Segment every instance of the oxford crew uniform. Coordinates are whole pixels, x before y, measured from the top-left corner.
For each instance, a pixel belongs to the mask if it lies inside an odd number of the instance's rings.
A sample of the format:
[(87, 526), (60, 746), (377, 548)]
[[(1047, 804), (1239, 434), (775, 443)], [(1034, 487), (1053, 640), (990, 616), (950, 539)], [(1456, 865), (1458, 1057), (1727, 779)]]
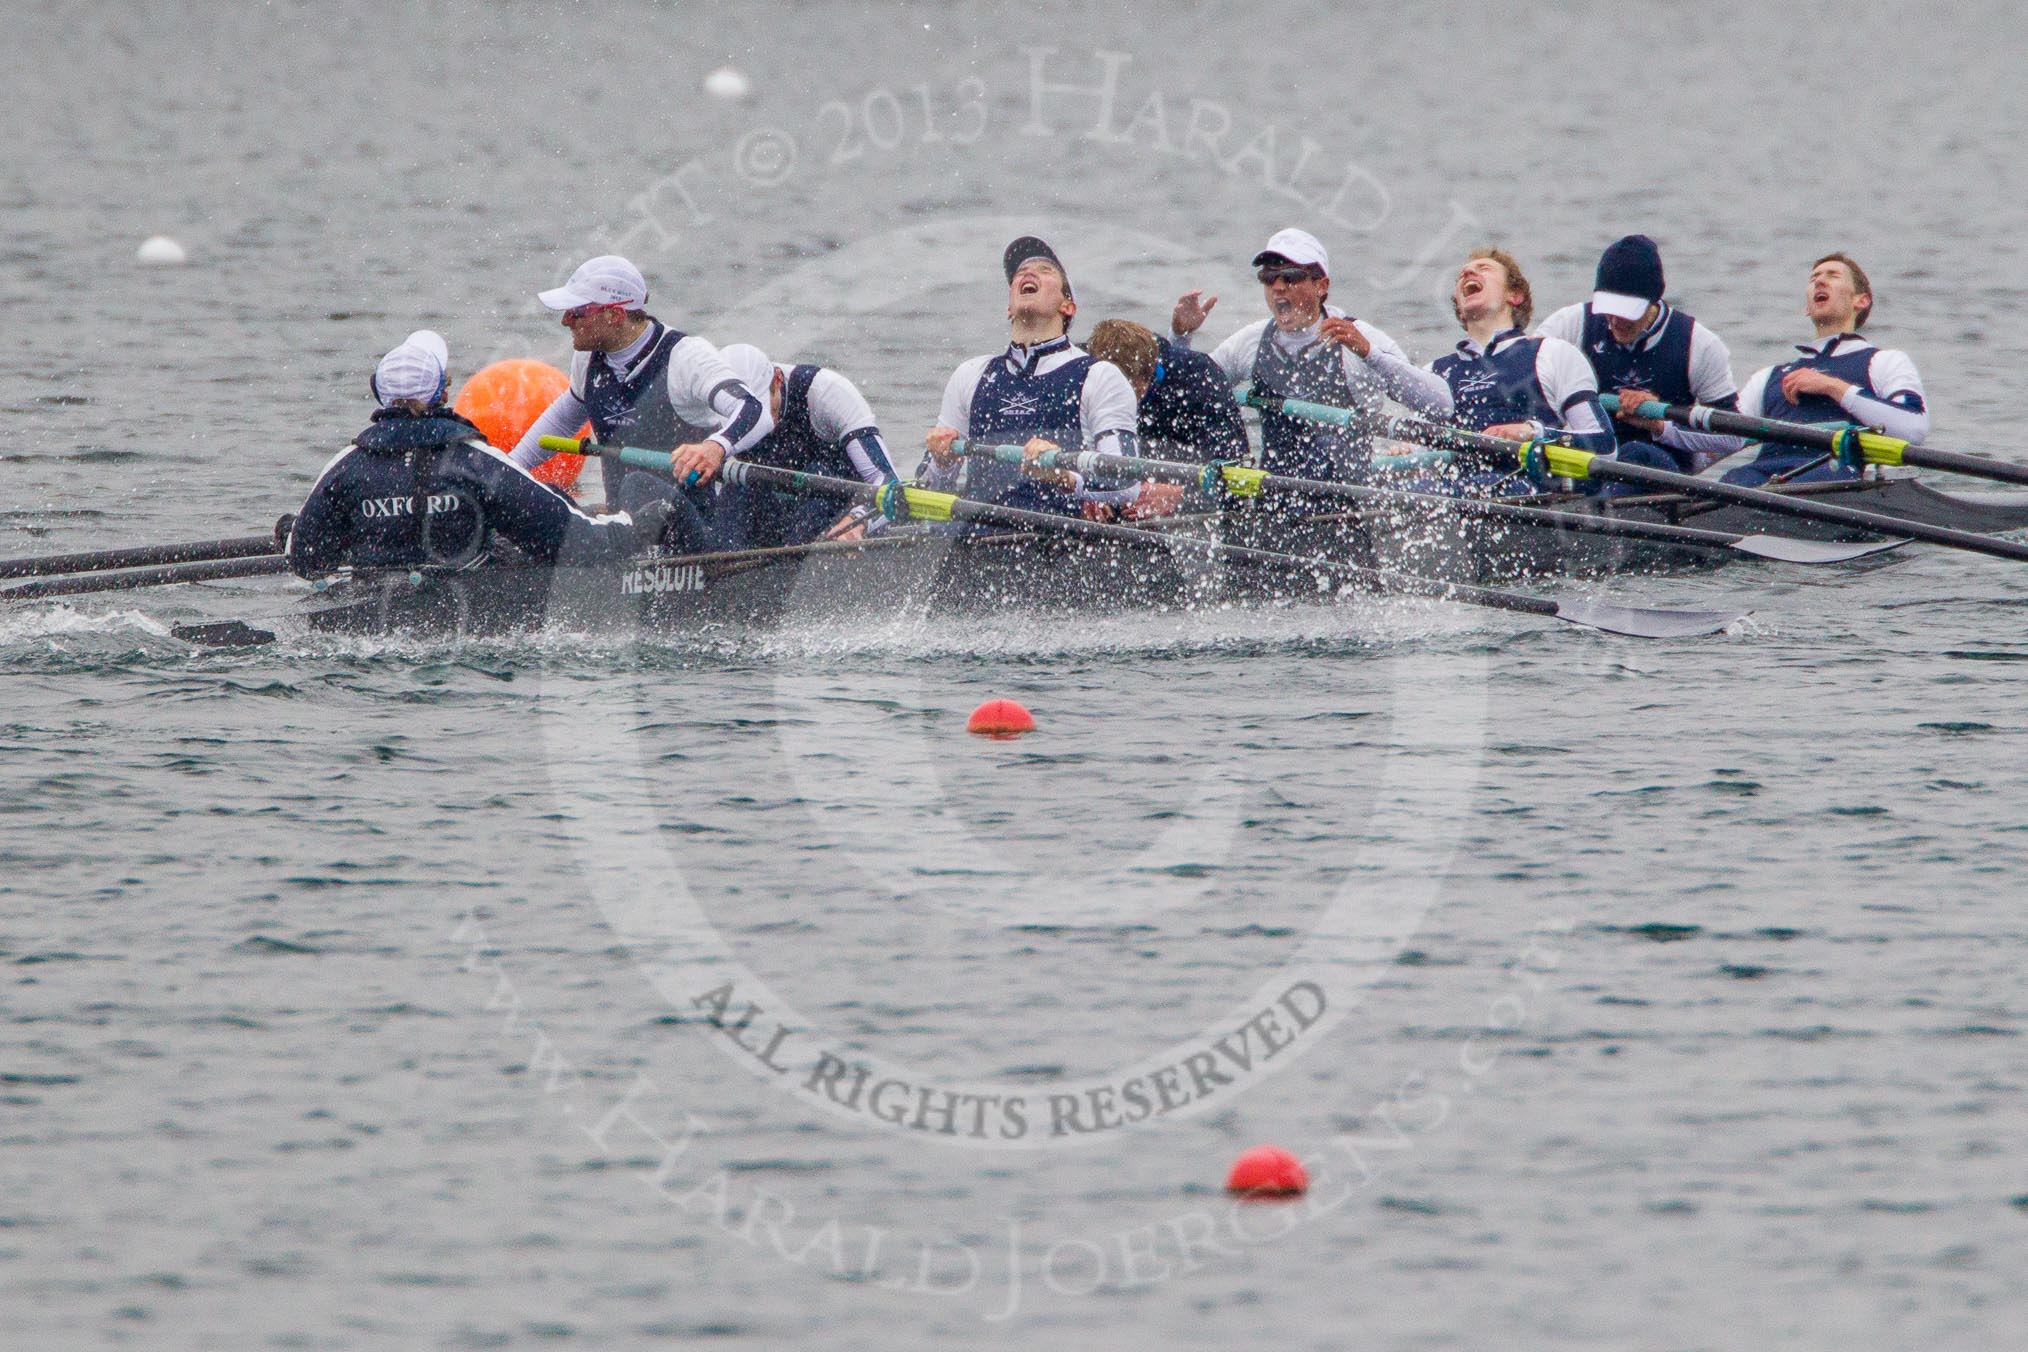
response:
[[(1137, 399), (1125, 376), (1110, 362), (1097, 361), (1065, 335), (1028, 346), (1013, 343), (1002, 353), (976, 357), (960, 365), (948, 381), (938, 419), (940, 426), (959, 429), (974, 444), (1023, 444), (1038, 436), (1068, 450), (1088, 449), (1126, 456), (1139, 455)], [(1014, 466), (968, 457), (945, 469), (926, 458), (918, 475), (928, 486), (1000, 505), (1076, 516), (1084, 500), (1108, 501), (1132, 488), (1072, 474), (1073, 487), (1065, 488), (1035, 480)]]
[[(1322, 337), (1319, 322), (1293, 334), (1282, 330), (1270, 318), (1253, 322), (1221, 342), (1210, 356), (1232, 383), (1251, 382), (1254, 391), (1380, 415), (1387, 398), (1430, 417), (1450, 414), (1451, 394), (1441, 379), (1413, 365), (1398, 344), (1378, 328), (1362, 320), (1353, 321), (1371, 347), (1364, 359), (1342, 344)], [(1262, 413), (1262, 465), (1269, 473), (1353, 483), (1369, 477), (1372, 455), (1372, 432), (1325, 427), (1275, 412)], [(1326, 303), (1321, 317), (1348, 318), (1344, 311)]]
[(347, 566), (357, 569), (453, 570), (474, 566), (494, 556), (499, 540), (509, 541), (525, 557), (541, 563), (596, 564), (623, 557), (634, 548), (634, 526), (625, 514), (600, 521), (585, 515), (564, 495), (486, 447), (476, 426), (440, 406), (423, 413), (397, 407), (376, 411), (370, 426), (326, 465), (293, 522), (284, 551), (291, 569), (304, 578), (316, 578)]
[[(738, 456), (744, 462), (879, 485), (898, 479), (871, 407), (857, 387), (841, 373), (813, 364), (779, 365), (748, 344), (726, 346), (721, 355), (747, 386), (768, 400), (777, 373), (782, 381), (780, 413), (770, 433)], [(714, 534), (719, 549), (739, 549), (801, 544), (818, 538), (842, 513), (835, 499), (790, 494), (728, 483), (721, 488)]]
[[(1921, 444), (1931, 427), (1920, 374), (1906, 352), (1878, 348), (1857, 333), (1847, 332), (1798, 346), (1799, 358), (1755, 373), (1741, 392), (1739, 408), (1747, 415), (1782, 421), (1875, 428), (1911, 444)], [(1822, 460), (1822, 452), (1769, 442), (1755, 460), (1724, 475), (1724, 482), (1755, 486), (1781, 476), (1794, 483), (1857, 478), (1860, 470), (1835, 459)], [(1792, 403), (1782, 391), (1783, 376), (1800, 369), (1817, 369), (1853, 385), (1840, 401), (1814, 393)]]
[[(1554, 337), (1528, 334), (1516, 327), (1497, 333), (1484, 348), (1471, 338), (1461, 340), (1454, 351), (1432, 362), (1430, 370), (1445, 383), (1453, 402), (1455, 422), (1473, 432), (1501, 424), (1530, 423), (1544, 432), (1559, 431), (1567, 442), (1595, 454), (1613, 455), (1617, 440), (1600, 402), (1592, 369), (1573, 345)], [(1463, 472), (1457, 484), (1506, 494), (1536, 491), (1525, 475), (1502, 469)]]
[[(670, 329), (651, 318), (645, 333), (621, 352), (575, 352), (568, 386), (521, 439), (511, 455), (515, 464), (532, 470), (552, 454), (539, 445), (543, 436), (571, 436), (588, 417), (598, 442), (667, 452), (689, 443), (713, 440), (733, 456), (751, 448), (773, 429), (766, 402), (742, 383), (707, 339)], [(606, 460), (601, 462), (608, 505), (629, 508), (675, 492), (668, 480)], [(709, 488), (697, 487), (686, 496), (700, 510), (709, 509)]]
[[(1623, 345), (1613, 338), (1606, 318), (1588, 302), (1559, 309), (1537, 326), (1535, 332), (1574, 344), (1588, 361), (1602, 394), (1632, 387), (1649, 391), (1664, 403), (1734, 409), (1739, 398), (1727, 347), (1717, 334), (1688, 314), (1662, 301), (1656, 319), (1631, 345)], [(1666, 422), (1658, 441), (1648, 441), (1646, 432), (1614, 418), (1620, 460), (1691, 475), (1741, 449), (1744, 438), (1692, 430)]]

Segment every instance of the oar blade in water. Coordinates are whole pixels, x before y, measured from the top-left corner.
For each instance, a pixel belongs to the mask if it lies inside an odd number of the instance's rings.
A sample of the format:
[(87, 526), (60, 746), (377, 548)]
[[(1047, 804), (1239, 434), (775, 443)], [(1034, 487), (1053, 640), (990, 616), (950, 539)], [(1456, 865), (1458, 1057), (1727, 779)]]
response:
[(266, 645), (276, 641), (276, 636), (272, 631), (256, 628), (240, 620), (194, 624), (182, 623), (171, 625), (171, 636), (196, 646), (222, 648), (242, 648)]
[(1750, 613), (1628, 607), (1601, 602), (1561, 601), (1556, 604), (1555, 617), (1567, 622), (1625, 636), (1662, 639), (1702, 636), (1721, 632)]
[(1904, 537), (1860, 542), (1807, 540), (1784, 536), (1756, 534), (1742, 537), (1730, 547), (1740, 552), (1768, 560), (1815, 565), (1845, 562), (1894, 550), (1911, 542)]

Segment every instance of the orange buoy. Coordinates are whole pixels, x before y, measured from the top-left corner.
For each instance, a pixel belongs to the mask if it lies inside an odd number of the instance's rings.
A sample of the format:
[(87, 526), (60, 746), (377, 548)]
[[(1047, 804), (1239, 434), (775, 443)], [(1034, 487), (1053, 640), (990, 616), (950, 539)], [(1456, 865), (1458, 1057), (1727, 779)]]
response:
[[(555, 367), (535, 359), (509, 359), (491, 364), (470, 376), (454, 400), (453, 409), (480, 427), (492, 447), (504, 453), (510, 451), (568, 384), (568, 377)], [(572, 486), (582, 469), (585, 458), (573, 455), (555, 455), (534, 471), (535, 478), (562, 488)], [(579, 436), (588, 435), (587, 429), (579, 429)]]
[(1307, 1172), (1299, 1159), (1287, 1151), (1272, 1145), (1261, 1145), (1248, 1150), (1239, 1156), (1232, 1165), (1226, 1184), (1227, 1192), (1250, 1197), (1288, 1197), (1302, 1194), (1308, 1187)]
[(972, 712), (967, 723), (967, 732), (1005, 740), (1036, 729), (1036, 724), (1030, 712), (1020, 703), (1005, 699), (993, 699), (983, 703)]

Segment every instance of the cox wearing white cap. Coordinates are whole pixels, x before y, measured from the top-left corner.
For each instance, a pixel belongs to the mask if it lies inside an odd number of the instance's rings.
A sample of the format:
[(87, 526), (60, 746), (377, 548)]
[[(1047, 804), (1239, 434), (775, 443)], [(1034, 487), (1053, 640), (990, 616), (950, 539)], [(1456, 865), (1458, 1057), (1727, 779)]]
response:
[[(446, 407), (448, 348), (440, 335), (422, 329), (382, 357), (370, 381), (378, 407), (368, 427), (325, 466), (290, 526), (284, 550), (291, 569), (311, 579), (340, 570), (457, 571), (484, 563), (493, 555), (496, 535), (511, 542), (519, 556), (543, 563), (601, 563), (627, 556), (636, 546), (636, 523), (625, 514), (598, 521), (584, 514), (565, 496), (489, 449), (479, 428)], [(654, 544), (663, 519), (658, 514), (640, 524), (643, 544)]]
[[(588, 417), (598, 442), (669, 451), (677, 481), (691, 486), (690, 500), (701, 509), (709, 505), (707, 488), (728, 456), (744, 451), (768, 435), (773, 426), (764, 397), (746, 386), (707, 339), (671, 329), (645, 311), (649, 291), (638, 269), (623, 257), (607, 254), (580, 264), (564, 286), (538, 294), (571, 333), (574, 352), (568, 387), (534, 423), (512, 452), (513, 463), (531, 469), (549, 457), (539, 444), (542, 436), (572, 436)], [(665, 480), (602, 460), (608, 505), (627, 509), (676, 491)]]
[[(1452, 408), (1451, 393), (1443, 380), (1411, 363), (1399, 345), (1379, 328), (1328, 303), (1331, 264), (1323, 244), (1306, 231), (1290, 228), (1275, 232), (1252, 260), (1269, 314), (1225, 339), (1210, 354), (1232, 382), (1250, 382), (1256, 392), (1379, 414), (1387, 398), (1427, 416), (1447, 416)], [(1262, 465), (1268, 472), (1323, 480), (1356, 481), (1369, 474), (1372, 451), (1371, 432), (1325, 428), (1270, 411), (1262, 415)], [(1175, 340), (1186, 344), (1218, 302), (1193, 290), (1178, 300), (1171, 318)], [(1264, 500), (1301, 510), (1305, 504), (1284, 498)]]

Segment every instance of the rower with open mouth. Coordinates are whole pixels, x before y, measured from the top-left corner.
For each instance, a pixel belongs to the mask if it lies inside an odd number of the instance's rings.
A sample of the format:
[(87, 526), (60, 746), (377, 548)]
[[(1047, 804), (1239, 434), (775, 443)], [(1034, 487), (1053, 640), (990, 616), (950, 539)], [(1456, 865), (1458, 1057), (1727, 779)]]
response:
[[(1518, 441), (1534, 441), (1555, 433), (1557, 439), (1599, 455), (1612, 455), (1616, 439), (1599, 397), (1595, 375), (1581, 352), (1562, 338), (1525, 332), (1532, 314), (1532, 288), (1517, 260), (1505, 250), (1491, 247), (1475, 249), (1460, 268), (1452, 293), (1453, 313), (1466, 334), (1453, 351), (1435, 360), (1429, 369), (1446, 384), (1454, 405), (1454, 421), (1466, 429)], [(1504, 469), (1462, 471), (1453, 481), (1455, 487), (1505, 494), (1531, 493), (1537, 487), (1526, 475)]]
[[(1008, 245), (1002, 259), (1008, 286), (1009, 345), (1003, 352), (974, 357), (959, 365), (947, 383), (936, 426), (925, 437), (928, 454), (918, 475), (926, 486), (988, 503), (1067, 515), (1080, 515), (1084, 502), (1100, 502), (1115, 508), (1132, 502), (1139, 485), (1092, 481), (1069, 469), (1043, 468), (1037, 456), (1056, 448), (1087, 449), (1128, 456), (1139, 455), (1135, 394), (1118, 368), (1096, 358), (1072, 342), (1069, 331), (1078, 307), (1064, 266), (1052, 248), (1037, 236), (1022, 236)], [(979, 444), (1022, 444), (1029, 454), (1021, 467), (964, 456), (957, 444), (960, 438)]]
[[(1388, 398), (1428, 416), (1449, 416), (1453, 406), (1450, 391), (1441, 378), (1413, 364), (1398, 344), (1378, 327), (1328, 303), (1331, 287), (1329, 256), (1321, 242), (1306, 231), (1290, 228), (1277, 231), (1252, 260), (1269, 315), (1245, 326), (1219, 344), (1210, 354), (1232, 382), (1250, 382), (1255, 393), (1380, 414)], [(1357, 483), (1370, 476), (1373, 450), (1371, 431), (1321, 427), (1270, 409), (1262, 415), (1262, 467), (1274, 475)], [(1179, 299), (1172, 314), (1172, 333), (1186, 346), (1218, 301), (1193, 290)], [(1278, 501), (1284, 511), (1301, 512), (1310, 505), (1289, 497)]]
[[(543, 563), (600, 563), (623, 557), (637, 546), (637, 523), (625, 514), (594, 520), (562, 493), (486, 447), (483, 432), (447, 406), (449, 353), (443, 338), (420, 329), (383, 356), (369, 383), (378, 406), (368, 427), (326, 465), (289, 527), (283, 551), (293, 572), (312, 580), (348, 567), (358, 570), (458, 571), (494, 560), (504, 539), (522, 556)], [(645, 512), (638, 532), (659, 535), (661, 514)]]
[(708, 339), (672, 329), (645, 311), (649, 291), (639, 270), (623, 256), (594, 257), (578, 267), (564, 286), (541, 292), (538, 298), (571, 333), (574, 351), (569, 384), (520, 439), (511, 455), (516, 464), (531, 469), (550, 458), (542, 437), (573, 437), (588, 416), (597, 442), (670, 452), (674, 482), (607, 461), (602, 462), (607, 506), (630, 511), (650, 501), (670, 501), (671, 544), (688, 549), (705, 547), (705, 521), (712, 508), (711, 484), (727, 456), (750, 449), (774, 429), (764, 398), (741, 382)]
[(1665, 300), (1665, 277), (1659, 247), (1646, 234), (1625, 236), (1608, 246), (1598, 262), (1592, 300), (1560, 309), (1544, 319), (1535, 332), (1574, 344), (1593, 367), (1599, 390), (1619, 396), (1614, 421), (1620, 461), (1692, 475), (1742, 449), (1742, 437), (1698, 431), (1660, 420), (1641, 418), (1629, 411), (1649, 401), (1733, 410), (1737, 403), (1737, 388), (1726, 343), (1710, 328)]
[[(1926, 438), (1931, 424), (1919, 371), (1906, 352), (1875, 347), (1859, 333), (1875, 313), (1876, 301), (1867, 274), (1850, 255), (1834, 251), (1814, 263), (1806, 291), (1806, 314), (1816, 329), (1816, 341), (1797, 345), (1801, 357), (1754, 373), (1741, 391), (1738, 408), (1748, 415), (1789, 422), (1872, 428), (1916, 446)], [(1725, 474), (1725, 482), (1755, 486), (1772, 482), (1810, 482), (1856, 479), (1861, 467), (1825, 452), (1770, 442), (1755, 460)]]

